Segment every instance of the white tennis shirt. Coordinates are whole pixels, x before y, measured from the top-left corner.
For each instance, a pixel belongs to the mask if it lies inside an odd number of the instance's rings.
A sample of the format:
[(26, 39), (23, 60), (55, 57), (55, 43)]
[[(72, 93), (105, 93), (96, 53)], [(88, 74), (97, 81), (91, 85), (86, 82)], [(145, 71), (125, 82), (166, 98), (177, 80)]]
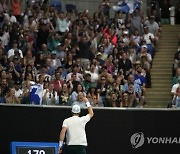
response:
[(62, 126), (67, 128), (66, 137), (66, 141), (67, 145), (82, 145), (87, 146), (87, 140), (86, 136), (85, 127), (86, 123), (90, 120), (90, 117), (88, 113), (87, 115), (82, 117), (74, 116), (71, 117), (64, 120), (63, 124), (64, 125)]

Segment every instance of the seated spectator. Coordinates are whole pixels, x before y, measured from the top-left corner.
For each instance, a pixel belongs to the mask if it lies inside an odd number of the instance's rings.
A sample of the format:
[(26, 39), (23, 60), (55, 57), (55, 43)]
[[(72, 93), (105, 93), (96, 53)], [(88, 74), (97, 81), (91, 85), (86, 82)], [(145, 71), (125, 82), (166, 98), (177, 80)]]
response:
[(25, 77), (28, 76), (26, 75), (30, 73), (32, 78), (31, 81), (36, 81), (36, 75), (37, 75), (35, 71), (34, 72), (32, 66), (28, 64), (29, 65), (26, 65), (24, 72), (23, 70), (22, 79), (23, 81), (26, 80)]
[(104, 106), (101, 101), (100, 99), (101, 98), (97, 96), (99, 95), (95, 95), (93, 96), (89, 99), (92, 106), (95, 107), (104, 107)]
[(100, 79), (100, 80), (97, 84), (97, 91), (99, 94), (100, 95), (100, 99), (101, 99), (104, 106), (106, 106), (106, 101), (107, 103), (106, 96), (107, 91), (109, 88), (106, 77), (105, 76), (101, 76)]
[(15, 56), (15, 59), (9, 63), (9, 65), (7, 71), (10, 73), (12, 73), (12, 77), (14, 81), (19, 80), (21, 80), (21, 75), (22, 71), (21, 66), (18, 62), (18, 60)]
[(178, 77), (180, 77), (180, 67), (176, 68), (176, 74), (177, 75), (173, 76), (172, 82), (172, 85), (174, 85), (178, 83)]
[(63, 83), (62, 88), (62, 89), (58, 95), (59, 95), (59, 105), (63, 105), (68, 106), (69, 104), (68, 105), (70, 95), (73, 89), (73, 87), (71, 84), (69, 88), (67, 84), (68, 83)]
[(46, 73), (47, 71), (47, 67), (44, 65), (42, 65), (40, 71), (38, 75), (37, 73), (37, 77), (36, 81), (39, 81), (39, 77), (40, 75), (44, 76), (45, 79), (43, 80), (50, 82), (52, 79), (52, 77)]
[(2, 95), (2, 90), (0, 86), (0, 103), (6, 103), (5, 96)]
[(142, 36), (138, 34), (140, 33), (139, 32), (137, 28), (133, 30), (135, 31), (133, 33), (130, 37), (130, 42), (131, 42), (133, 46), (135, 46), (137, 52), (141, 44), (142, 40)]
[(21, 99), (16, 97), (15, 96), (15, 89), (14, 88), (10, 88), (8, 91), (6, 96), (5, 97), (6, 103), (9, 104), (21, 104)]
[(130, 105), (130, 101), (129, 96), (127, 92), (124, 92), (122, 95), (122, 99), (120, 103), (120, 107), (132, 107)]
[(155, 17), (154, 16), (150, 16), (148, 21), (147, 19), (145, 22), (145, 24), (148, 28), (150, 33), (152, 33), (154, 36), (154, 41), (155, 45), (156, 45), (159, 39), (160, 35), (160, 29), (158, 24), (155, 20)]
[(83, 88), (84, 88), (86, 93), (88, 92), (92, 83), (91, 80), (91, 74), (90, 73), (86, 73), (84, 79), (81, 84), (82, 84)]
[(78, 92), (77, 96), (77, 100), (75, 101), (73, 101), (72, 107), (74, 105), (78, 105), (82, 108), (86, 108), (86, 105), (83, 99), (85, 97), (86, 97), (83, 92)]
[(123, 71), (124, 78), (127, 79), (128, 75), (132, 72), (132, 65), (131, 61), (127, 58), (127, 55), (124, 51), (122, 54), (122, 57), (119, 61), (118, 69), (119, 71)]
[(54, 87), (53, 83), (50, 82), (48, 85), (48, 88), (44, 89), (43, 92), (43, 99), (42, 97), (43, 101), (43, 104), (48, 105), (53, 105), (58, 104), (56, 103), (60, 101), (57, 99), (57, 93), (54, 89)]
[[(143, 94), (142, 95), (142, 91), (140, 85), (134, 82), (134, 74), (133, 76), (132, 74), (128, 76), (128, 82), (124, 84), (123, 91), (124, 92), (128, 91), (129, 87), (128, 87), (130, 83), (132, 83), (134, 88), (135, 94), (138, 94), (136, 95), (137, 97), (137, 101), (139, 98), (139, 102), (140, 106), (142, 104), (144, 104), (145, 98)], [(137, 105), (136, 103), (135, 105)]]
[(117, 98), (117, 96), (115, 92), (111, 92), (110, 97), (107, 101), (106, 105), (107, 104), (106, 106), (109, 107), (120, 107), (120, 102)]
[(178, 49), (179, 50), (175, 53), (174, 57), (173, 70), (172, 69), (173, 77), (176, 73), (176, 69), (180, 66), (180, 45)]
[(42, 44), (41, 46), (41, 50), (37, 52), (39, 53), (36, 54), (43, 54), (43, 57), (46, 58), (50, 58), (51, 57), (51, 53), (48, 49), (46, 44)]
[(18, 44), (16, 40), (15, 39), (13, 42), (12, 49), (8, 50), (7, 56), (8, 60), (10, 57), (15, 55), (15, 50), (19, 52), (19, 56), (22, 58), (23, 58), (23, 54), (21, 50), (16, 48), (18, 47)]
[(69, 105), (72, 105), (74, 101), (75, 102), (78, 98), (78, 93), (81, 92), (85, 95), (83, 96), (86, 96), (86, 92), (85, 94), (83, 87), (80, 83), (75, 86), (77, 87), (73, 87), (72, 94), (70, 96), (69, 101)]
[(67, 53), (64, 63), (64, 67), (69, 74), (71, 72), (73, 68), (74, 62), (73, 58), (72, 53), (68, 52), (70, 53)]
[(103, 66), (101, 70), (101, 73), (99, 75), (99, 80), (102, 79), (100, 78), (104, 76), (105, 77), (108, 84), (113, 82), (114, 81), (113, 76), (113, 75), (109, 73), (106, 66)]
[(14, 85), (15, 91), (15, 97), (21, 100), (22, 98), (23, 90), (22, 92), (21, 86), (21, 82), (20, 81), (16, 81)]
[(61, 80), (60, 72), (59, 74), (59, 72), (55, 72), (55, 78), (52, 82), (54, 86), (54, 90), (59, 94), (61, 92), (63, 83), (65, 81)]
[(105, 61), (104, 67), (105, 66), (106, 66), (108, 71), (108, 73), (112, 74), (113, 76), (115, 72), (115, 67), (113, 63), (113, 56), (110, 54), (109, 54), (106, 60)]
[(31, 50), (27, 50), (26, 54), (23, 59), (22, 64), (23, 66), (27, 66), (29, 60), (34, 60), (35, 62), (35, 58), (32, 54)]
[(130, 63), (135, 64), (136, 60), (137, 60), (137, 56), (135, 48), (132, 46), (130, 46), (127, 53), (127, 58), (132, 62)]
[(42, 67), (45, 63), (45, 59), (43, 54), (41, 53), (42, 54), (38, 54), (35, 61), (35, 66), (37, 69), (37, 70), (41, 69), (41, 65)]
[(57, 49), (52, 51), (56, 51), (56, 56), (59, 60), (60, 59), (62, 65), (64, 66), (64, 65), (66, 58), (66, 54), (67, 54), (64, 50), (62, 44), (63, 43), (58, 43), (56, 48)]
[(79, 82), (83, 80), (83, 76), (79, 71), (79, 66), (75, 64), (74, 64), (72, 68), (72, 72), (68, 73), (66, 77), (66, 82), (68, 82), (71, 78), (71, 76), (74, 72), (76, 74), (77, 80), (78, 82), (79, 80)]
[(129, 107), (137, 107), (135, 106), (139, 105), (138, 93), (136, 93), (134, 86), (134, 84), (132, 83), (128, 83), (128, 90), (124, 92), (128, 94), (129, 102), (128, 101)]
[(61, 66), (62, 66), (60, 59), (58, 59), (56, 55), (56, 51), (52, 51), (51, 54), (51, 60), (52, 58), (51, 62), (51, 66), (55, 68), (56, 69)]
[[(136, 72), (134, 76), (134, 82), (140, 86), (142, 90), (142, 95), (145, 96), (146, 94), (146, 81), (145, 77), (141, 74), (142, 72), (142, 67), (140, 66), (138, 66), (136, 70)], [(145, 104), (140, 104), (142, 106)]]
[(91, 64), (89, 70), (90, 71), (86, 70), (85, 73), (87, 73), (91, 75), (91, 83), (96, 83), (98, 81), (99, 77), (97, 73), (95, 71), (96, 68), (94, 64)]
[(176, 107), (177, 108), (179, 108), (180, 106), (180, 77), (178, 77), (178, 83), (173, 85), (171, 91), (171, 93), (173, 97), (172, 101), (172, 105)]
[(147, 47), (149, 51), (149, 52), (151, 55), (152, 57), (154, 54), (154, 48), (153, 50), (154, 46), (154, 35), (153, 34), (149, 32), (149, 28), (146, 26), (144, 26), (143, 42), (144, 40), (145, 44), (145, 45), (147, 45)]

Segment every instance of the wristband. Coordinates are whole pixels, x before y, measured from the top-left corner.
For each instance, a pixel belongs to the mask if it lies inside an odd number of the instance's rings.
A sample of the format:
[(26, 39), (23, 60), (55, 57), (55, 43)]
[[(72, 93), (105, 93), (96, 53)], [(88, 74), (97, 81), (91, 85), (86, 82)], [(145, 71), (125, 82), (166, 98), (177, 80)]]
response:
[(86, 102), (86, 106), (89, 107), (91, 106), (90, 102)]
[(59, 148), (62, 148), (63, 144), (63, 141), (59, 141)]

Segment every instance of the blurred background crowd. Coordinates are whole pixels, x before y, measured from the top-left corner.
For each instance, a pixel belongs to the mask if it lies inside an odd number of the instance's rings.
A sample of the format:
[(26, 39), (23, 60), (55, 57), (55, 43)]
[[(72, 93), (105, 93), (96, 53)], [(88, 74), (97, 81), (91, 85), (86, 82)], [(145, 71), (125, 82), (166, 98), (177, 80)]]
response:
[[(78, 104), (83, 107), (82, 99), (85, 95), (94, 107), (143, 107), (146, 103), (146, 88), (151, 87), (151, 67), (156, 48), (161, 32), (161, 22), (169, 22), (165, 15), (162, 21), (157, 12), (157, 8), (152, 5), (149, 15), (145, 18), (141, 7), (142, 3), (131, 12), (126, 13), (121, 10), (117, 10), (114, 16), (110, 17), (109, 11), (112, 9), (109, 0), (104, 0), (97, 6), (99, 11), (95, 12), (91, 15), (87, 9), (80, 13), (77, 9), (62, 10), (57, 7), (48, 0), (40, 1), (27, 1), (25, 7), (25, 11), (21, 12), (21, 0), (8, 0), (10, 1), (1, 0), (0, 3), (0, 103), (25, 104), (64, 105), (70, 106), (73, 104)], [(40, 86), (39, 90), (31, 88), (34, 85)]]

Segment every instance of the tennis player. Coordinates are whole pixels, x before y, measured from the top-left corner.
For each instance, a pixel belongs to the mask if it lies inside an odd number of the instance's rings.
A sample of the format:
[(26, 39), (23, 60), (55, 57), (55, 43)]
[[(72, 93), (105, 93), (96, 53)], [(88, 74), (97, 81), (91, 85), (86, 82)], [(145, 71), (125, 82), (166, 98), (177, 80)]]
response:
[(74, 105), (72, 108), (72, 117), (68, 118), (63, 121), (62, 129), (61, 129), (59, 141), (59, 148), (58, 153), (61, 154), (62, 152), (63, 142), (65, 138), (65, 134), (66, 135), (67, 153), (68, 154), (86, 154), (87, 139), (86, 136), (85, 128), (86, 124), (94, 115), (93, 110), (90, 104), (90, 103), (86, 97), (84, 97), (83, 100), (86, 104), (88, 110), (88, 114), (85, 116), (79, 117), (81, 110), (80, 106), (78, 105)]

